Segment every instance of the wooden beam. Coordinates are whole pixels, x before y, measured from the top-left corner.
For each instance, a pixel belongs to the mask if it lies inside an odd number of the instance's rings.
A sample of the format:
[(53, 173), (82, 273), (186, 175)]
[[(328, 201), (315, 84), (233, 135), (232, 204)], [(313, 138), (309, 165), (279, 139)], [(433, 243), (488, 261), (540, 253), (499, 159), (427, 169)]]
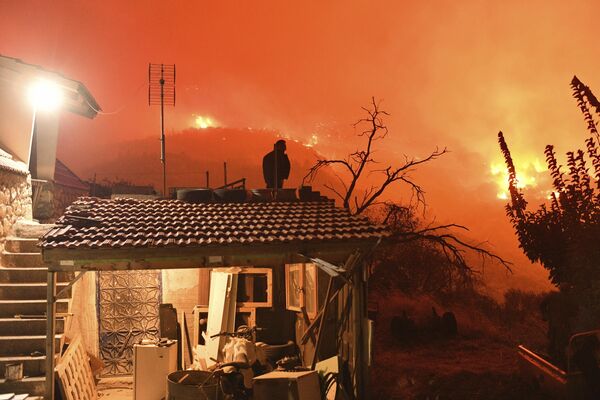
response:
[(325, 299), (326, 299), (325, 303), (323, 307), (323, 311), (319, 328), (317, 332), (317, 337), (312, 361), (311, 366), (311, 370), (315, 370), (316, 365), (318, 358), (318, 354), (321, 341), (322, 343), (323, 329), (325, 324), (329, 302), (330, 295), (332, 290), (334, 277), (330, 276), (328, 285)]
[[(304, 323), (306, 327), (310, 326), (311, 324), (311, 322), (308, 314), (305, 307), (303, 305), (301, 308), (301, 311), (303, 318)], [(309, 332), (309, 337), (314, 346), (317, 342), (315, 336), (313, 332)]]
[(303, 254), (310, 257), (316, 257), (325, 259), (330, 262), (336, 262), (338, 257), (347, 256), (349, 248), (367, 248), (373, 241), (322, 242), (315, 242), (286, 243), (272, 244), (252, 244), (246, 245), (228, 244), (197, 246), (170, 246), (139, 248), (126, 248), (128, 247), (95, 249), (85, 248), (42, 248), (43, 261), (48, 262), (57, 262), (66, 267), (69, 263), (127, 260), (163, 260), (167, 259), (176, 260), (205, 260), (206, 265), (213, 263), (218, 267), (220, 263), (217, 257), (225, 257), (230, 256), (244, 258), (273, 258), (280, 259), (284, 254), (288, 258), (293, 255)]

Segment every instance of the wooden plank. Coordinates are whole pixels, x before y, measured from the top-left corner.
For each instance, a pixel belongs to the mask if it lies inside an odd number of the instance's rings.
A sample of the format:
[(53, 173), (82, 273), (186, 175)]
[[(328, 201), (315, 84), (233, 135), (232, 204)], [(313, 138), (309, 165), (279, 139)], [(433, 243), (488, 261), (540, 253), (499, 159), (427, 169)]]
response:
[(167, 269), (208, 269), (216, 267), (248, 266), (261, 265), (275, 267), (280, 267), (284, 264), (303, 260), (304, 258), (300, 256), (292, 254), (282, 253), (278, 255), (257, 256), (245, 255), (227, 256), (220, 258), (220, 263), (216, 265), (212, 263), (208, 262), (208, 257), (202, 257), (155, 258), (141, 259), (100, 259), (96, 260), (76, 259), (71, 260), (66, 264), (59, 263), (49, 266), (50, 270), (55, 271), (93, 271), (136, 270)]
[(209, 359), (219, 360), (219, 350), (221, 346), (221, 337), (211, 338), (212, 335), (220, 333), (223, 327), (224, 314), (226, 310), (226, 299), (231, 283), (231, 276), (226, 273), (213, 272), (211, 275), (211, 286), (209, 296), (209, 311), (207, 324), (206, 341), (207, 359), (206, 361), (208, 366), (212, 366), (215, 362)]
[[(185, 312), (182, 312), (182, 321), (183, 319), (182, 327), (183, 325), (182, 334), (182, 349), (187, 349), (187, 354), (189, 362), (192, 363), (193, 359), (192, 347), (190, 341), (190, 336)], [(188, 367), (185, 363), (185, 354), (182, 358), (185, 369)]]
[(211, 285), (209, 297), (209, 305), (207, 327), (207, 354), (208, 358), (206, 361), (208, 366), (214, 365), (216, 359), (218, 361), (222, 358), (221, 351), (227, 339), (223, 336), (211, 338), (214, 335), (224, 331), (229, 331), (233, 330), (235, 322), (235, 304), (237, 292), (237, 271), (233, 270), (216, 269), (211, 272)]
[(323, 339), (323, 334), (322, 336), (324, 326), (327, 316), (327, 312), (329, 304), (329, 300), (333, 286), (333, 282), (334, 277), (330, 275), (330, 277), (326, 294), (326, 299), (325, 303), (323, 307), (323, 311), (319, 328), (317, 335), (314, 353), (311, 365), (311, 369), (314, 370), (319, 356), (318, 356), (320, 344)]
[[(282, 254), (305, 260), (309, 257), (320, 258), (332, 262), (338, 262), (330, 258), (336, 254), (345, 259), (349, 248), (368, 248), (375, 240), (348, 241), (330, 242), (322, 241), (308, 243), (304, 242), (292, 243), (235, 245), (227, 244), (196, 246), (169, 246), (145, 248), (112, 248), (102, 249), (68, 248), (46, 248), (41, 250), (44, 262), (61, 261), (82, 261), (95, 262), (103, 260), (149, 260), (156, 259), (161, 260), (170, 259), (179, 260), (193, 258), (193, 259), (210, 258), (232, 256), (257, 256), (265, 258), (281, 259)], [(211, 266), (207, 259), (206, 266)], [(215, 267), (220, 263), (216, 260)]]
[(210, 270), (206, 268), (201, 268), (198, 272), (198, 285), (199, 291), (198, 300), (198, 304), (208, 306), (210, 285)]
[[(301, 313), (303, 318), (304, 324), (307, 327), (311, 325), (311, 322), (308, 314), (305, 307), (301, 307)], [(308, 335), (313, 345), (317, 344), (316, 343), (316, 339), (314, 333), (315, 332), (309, 332)]]
[(56, 367), (56, 369), (61, 385), (61, 392), (65, 400), (94, 400), (98, 399), (98, 395), (91, 369), (89, 362), (89, 358), (84, 348), (79, 335), (70, 344), (67, 350)]

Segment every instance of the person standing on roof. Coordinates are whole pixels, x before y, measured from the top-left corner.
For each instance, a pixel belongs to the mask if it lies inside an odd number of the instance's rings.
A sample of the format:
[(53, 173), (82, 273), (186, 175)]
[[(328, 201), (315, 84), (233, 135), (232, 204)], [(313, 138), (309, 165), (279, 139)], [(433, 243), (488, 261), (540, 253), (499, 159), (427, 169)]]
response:
[(283, 140), (278, 140), (274, 145), (274, 150), (270, 152), (263, 157), (263, 174), (267, 187), (267, 188), (278, 189), (283, 188), (283, 181), (289, 177), (290, 169), (290, 162), (286, 152), (286, 142)]

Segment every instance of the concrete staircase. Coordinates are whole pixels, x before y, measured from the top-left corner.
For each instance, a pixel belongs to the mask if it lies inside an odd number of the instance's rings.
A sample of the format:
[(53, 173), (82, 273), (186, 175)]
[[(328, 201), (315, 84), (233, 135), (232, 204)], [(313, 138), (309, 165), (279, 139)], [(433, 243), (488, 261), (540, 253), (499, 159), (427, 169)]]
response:
[[(51, 226), (31, 223), (17, 224), (16, 236), (7, 238), (0, 260), (0, 393), (27, 393), (31, 395), (43, 395), (45, 387), (45, 371), (46, 289), (47, 269), (43, 263), (40, 250), (37, 246), (39, 236), (46, 232)], [(17, 381), (5, 381), (5, 364), (18, 363), (23, 363), (24, 379)], [(56, 340), (57, 350), (64, 328), (64, 319), (57, 318)], [(57, 292), (66, 286), (68, 281), (68, 274), (58, 273)], [(60, 299), (57, 303), (57, 313), (68, 311), (68, 299)]]

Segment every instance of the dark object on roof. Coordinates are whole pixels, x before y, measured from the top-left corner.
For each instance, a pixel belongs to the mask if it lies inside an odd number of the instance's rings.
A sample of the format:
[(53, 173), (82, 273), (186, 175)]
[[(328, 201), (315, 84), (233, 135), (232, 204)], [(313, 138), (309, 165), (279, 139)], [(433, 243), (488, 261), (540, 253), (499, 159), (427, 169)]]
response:
[(284, 140), (279, 140), (274, 145), (274, 150), (265, 155), (263, 159), (263, 175), (268, 189), (269, 188), (279, 189), (283, 187), (283, 181), (289, 177), (290, 169), (290, 162), (288, 157), (285, 153), (286, 145)]
[(247, 199), (247, 191), (243, 189), (216, 189), (214, 192), (215, 198), (222, 202), (245, 202)]
[[(122, 199), (109, 200), (85, 197), (79, 199), (65, 210), (65, 215), (56, 223), (66, 225), (50, 231), (42, 239), (42, 247), (47, 250), (55, 248), (144, 248), (176, 246), (193, 247), (201, 246), (303, 243), (342, 243), (356, 241), (375, 241), (382, 236), (387, 236), (388, 232), (385, 227), (373, 224), (363, 217), (351, 216), (347, 210), (336, 207), (333, 201), (308, 202), (204, 203), (194, 204), (177, 200), (144, 200)], [(101, 223), (72, 226), (71, 221), (78, 216)]]
[(77, 175), (73, 172), (63, 163), (57, 159), (55, 164), (54, 181), (55, 184), (66, 187), (83, 191), (89, 193), (90, 186), (82, 181)]
[(177, 200), (185, 201), (191, 203), (208, 203), (213, 201), (213, 191), (210, 189), (199, 188), (195, 189), (180, 189), (176, 191)]

